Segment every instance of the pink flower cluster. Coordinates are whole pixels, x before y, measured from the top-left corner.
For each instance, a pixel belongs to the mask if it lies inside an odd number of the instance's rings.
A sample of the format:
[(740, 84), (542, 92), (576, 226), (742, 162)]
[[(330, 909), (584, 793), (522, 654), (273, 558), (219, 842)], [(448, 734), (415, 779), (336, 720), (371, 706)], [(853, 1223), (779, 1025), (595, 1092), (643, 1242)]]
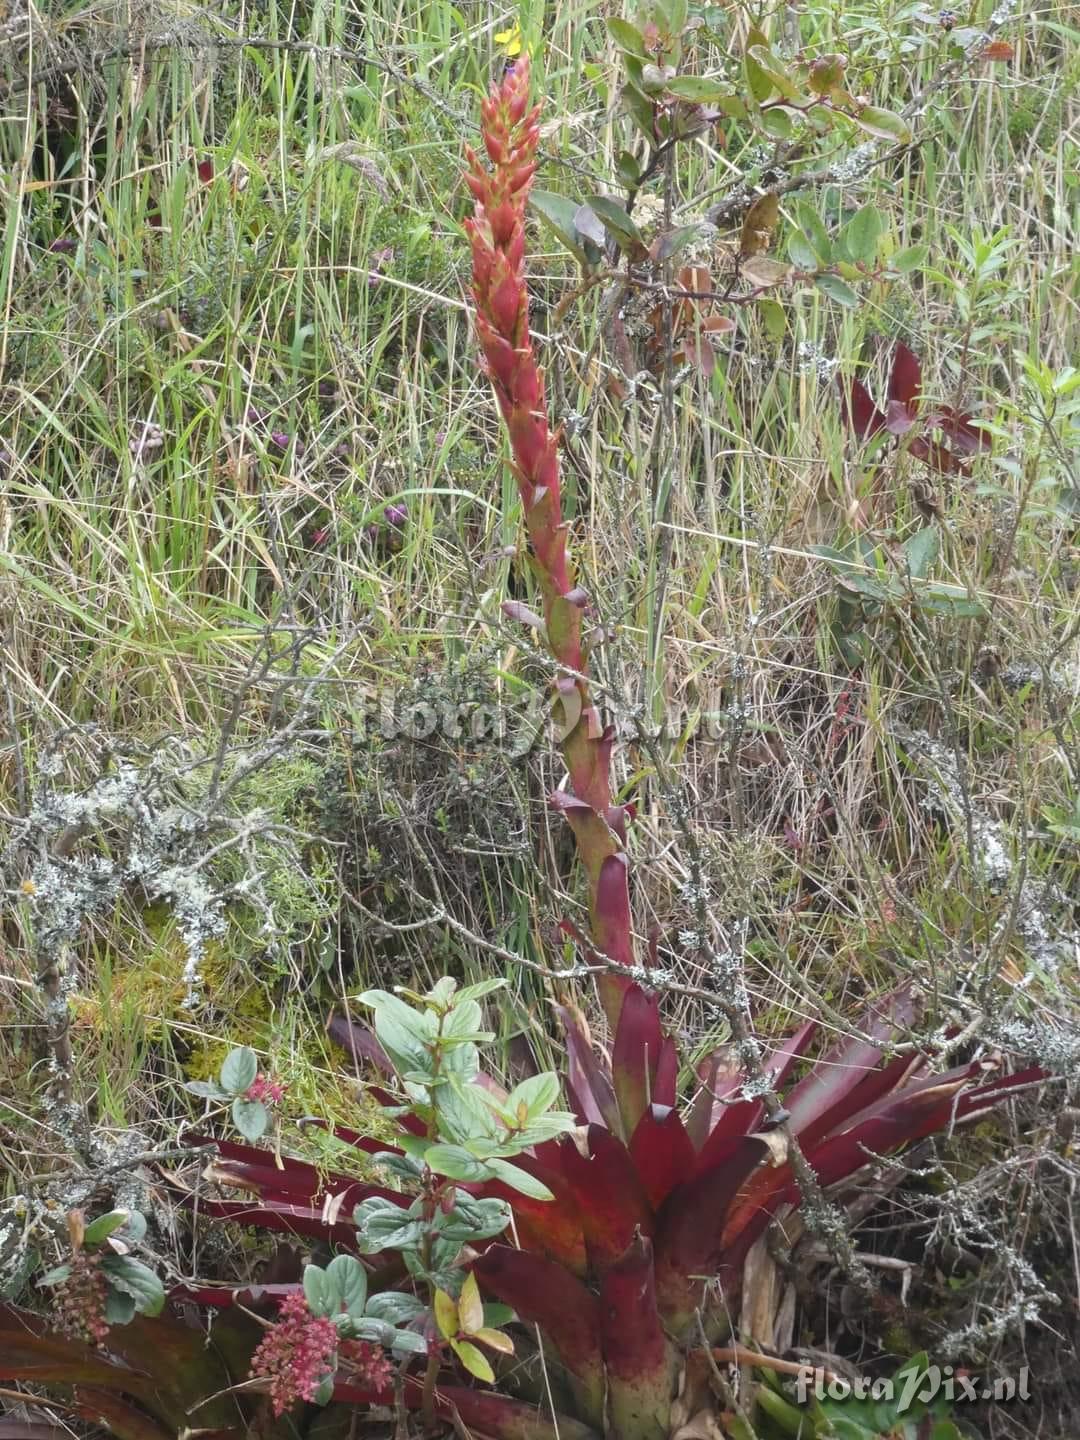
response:
[(245, 1098), (252, 1101), (260, 1101), (266, 1103), (277, 1104), (282, 1101), (286, 1088), (284, 1084), (264, 1075), (259, 1074), (245, 1093)]
[(389, 1358), (381, 1347), (362, 1340), (346, 1340), (340, 1344), (341, 1359), (347, 1363), (359, 1382), (378, 1393), (391, 1387), (393, 1377), (393, 1368)]
[(329, 1318), (313, 1316), (301, 1292), (289, 1294), (281, 1306), (278, 1322), (266, 1332), (252, 1358), (251, 1377), (269, 1379), (273, 1413), (278, 1417), (300, 1400), (313, 1401), (324, 1377), (335, 1370), (338, 1340), (336, 1328)]
[(108, 1337), (109, 1326), (104, 1314), (108, 1291), (105, 1275), (99, 1268), (99, 1255), (81, 1250), (75, 1254), (70, 1263), (70, 1273), (57, 1289), (54, 1301), (57, 1328), (61, 1333), (94, 1346), (101, 1346)]

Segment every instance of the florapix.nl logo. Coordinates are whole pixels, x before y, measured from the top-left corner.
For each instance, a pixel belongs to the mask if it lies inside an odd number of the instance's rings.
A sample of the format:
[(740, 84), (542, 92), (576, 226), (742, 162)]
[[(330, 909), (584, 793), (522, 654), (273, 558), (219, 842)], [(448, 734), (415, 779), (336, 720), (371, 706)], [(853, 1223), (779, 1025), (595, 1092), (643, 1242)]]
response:
[(847, 1400), (888, 1402), (900, 1416), (917, 1404), (930, 1405), (939, 1399), (951, 1404), (958, 1403), (1028, 1401), (1031, 1397), (1029, 1366), (1024, 1366), (1016, 1374), (991, 1378), (978, 1376), (961, 1367), (916, 1364), (905, 1367), (893, 1377), (839, 1376), (820, 1367), (803, 1366), (795, 1377), (795, 1394), (800, 1405), (812, 1399), (837, 1403)]

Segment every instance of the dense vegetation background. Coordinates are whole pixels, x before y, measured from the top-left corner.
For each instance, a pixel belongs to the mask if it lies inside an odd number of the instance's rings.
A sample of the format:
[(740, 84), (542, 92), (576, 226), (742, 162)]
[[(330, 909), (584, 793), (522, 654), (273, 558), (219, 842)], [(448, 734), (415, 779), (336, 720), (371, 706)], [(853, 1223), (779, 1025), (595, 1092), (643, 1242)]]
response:
[[(508, 9), (419, 3), (29, 5), (9, 0), (0, 28), (0, 163), (4, 193), (0, 338), (0, 802), (6, 846), (0, 1007), (0, 1145), (9, 1200), (51, 1193), (56, 1204), (124, 1201), (101, 1171), (168, 1147), (201, 1110), (182, 1084), (213, 1077), (233, 1045), (249, 1045), (288, 1087), (282, 1122), (290, 1148), (320, 1154), (300, 1115), (372, 1123), (325, 1021), (362, 987), (505, 974), (501, 1062), (556, 1052), (550, 1002), (566, 988), (513, 960), (554, 969), (574, 957), (556, 922), (580, 914), (583, 893), (565, 833), (542, 799), (563, 778), (545, 734), (546, 661), (500, 604), (532, 594), (504, 443), (470, 334), (461, 152), (490, 79), (521, 43), (531, 49), (543, 118), (542, 204), (532, 237), (533, 322), (562, 444), (567, 513), (594, 624), (600, 696), (620, 726), (619, 798), (633, 800), (634, 910), (641, 934), (657, 932), (671, 1024), (701, 1046), (727, 1038), (710, 994), (738, 967), (766, 1038), (813, 1017), (840, 1032), (865, 998), (913, 980), (932, 998), (930, 1029), (1040, 1060), (1057, 1076), (1042, 1099), (920, 1158), (923, 1173), (865, 1245), (921, 1265), (914, 1303), (850, 1323), (847, 1345), (900, 1355), (951, 1336), (1007, 1366), (1029, 1350), (1043, 1387), (1036, 1409), (991, 1415), (988, 1434), (1065, 1434), (1080, 1397), (1063, 1364), (1077, 1337), (1076, 1158), (1080, 658), (1077, 316), (1077, 25), (1066, 4), (947, 12), (891, 0), (694, 9), (680, 70), (705, 108), (655, 164), (622, 105), (618, 12), (573, 0)], [(723, 99), (753, 83), (742, 57), (757, 25), (785, 62), (843, 53), (847, 89), (904, 122), (765, 120)], [(906, 420), (884, 447), (840, 402), (853, 375), (883, 407), (897, 341), (921, 361), (922, 419), (945, 405), (973, 417), (964, 468), (920, 462)], [(154, 1245), (164, 1275), (255, 1273), (264, 1251), (228, 1252), (161, 1213)], [(709, 271), (709, 311), (731, 318), (704, 355), (691, 317), (656, 300), (677, 265)], [(637, 289), (614, 278), (634, 248), (589, 197), (630, 193), (644, 247)], [(25, 1250), (8, 1239), (3, 1254), (7, 1293), (26, 1292)], [(746, 209), (761, 190), (780, 198), (750, 229)]]

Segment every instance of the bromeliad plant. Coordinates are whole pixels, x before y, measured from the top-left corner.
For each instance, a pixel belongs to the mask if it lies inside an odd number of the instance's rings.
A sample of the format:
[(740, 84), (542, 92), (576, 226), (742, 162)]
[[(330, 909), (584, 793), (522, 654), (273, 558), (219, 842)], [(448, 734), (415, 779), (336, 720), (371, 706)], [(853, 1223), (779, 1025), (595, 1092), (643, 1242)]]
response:
[[(610, 1057), (598, 1052), (576, 1010), (561, 1009), (568, 1059), (563, 1112), (554, 1075), (532, 1076), (508, 1093), (483, 1072), (478, 1048), (489, 1041), (480, 1004), (502, 981), (457, 990), (448, 978), (426, 995), (369, 991), (359, 999), (374, 1011), (374, 1035), (357, 1029), (355, 1048), (384, 1073), (388, 1088), (370, 1087), (396, 1126), (395, 1142), (338, 1129), (333, 1134), (358, 1161), (383, 1165), (394, 1185), (381, 1185), (232, 1142), (221, 1141), (194, 1200), (201, 1215), (305, 1238), (332, 1253), (293, 1283), (263, 1288), (180, 1286), (173, 1296), (237, 1314), (238, 1302), (283, 1301), (280, 1319), (246, 1353), (246, 1366), (278, 1412), (302, 1402), (386, 1403), (394, 1393), (432, 1425), (440, 1415), (494, 1440), (665, 1440), (698, 1418), (684, 1434), (721, 1433), (706, 1350), (730, 1325), (749, 1249), (777, 1213), (811, 1203), (819, 1228), (842, 1226), (844, 1205), (873, 1184), (872, 1159), (985, 1112), (1041, 1072), (997, 1073), (998, 1061), (977, 1059), (937, 1074), (928, 1055), (889, 1049), (916, 1019), (917, 999), (905, 990), (870, 1008), (856, 1037), (805, 1063), (819, 1028), (811, 1022), (778, 1043), (769, 1062), (750, 1076), (727, 1048), (686, 1066), (663, 1028), (657, 996), (640, 983), (630, 906), (627, 847), (631, 809), (613, 798), (610, 763), (613, 740), (590, 696), (584, 594), (575, 577), (561, 511), (557, 438), (547, 427), (543, 381), (531, 343), (524, 271), (526, 199), (535, 166), (538, 134), (524, 58), (506, 74), (483, 105), (483, 140), (490, 168), (470, 152), (469, 184), (477, 204), (470, 223), (478, 338), (510, 444), (542, 613), (511, 604), (507, 612), (536, 626), (555, 663), (569, 786), (551, 798), (573, 827), (589, 889), (588, 959), (599, 963), (601, 996), (612, 1034)], [(120, 1370), (114, 1384), (148, 1413), (160, 1391), (157, 1381), (126, 1362), (110, 1336), (110, 1352), (92, 1365), (80, 1355), (89, 1386)], [(36, 1378), (79, 1381), (35, 1330)], [(247, 1098), (247, 1059), (210, 1099)], [(801, 1064), (805, 1068), (779, 1113), (774, 1097)], [(159, 1437), (161, 1428), (139, 1429), (125, 1410), (123, 1435)], [(694, 1079), (687, 1099), (678, 1094), (683, 1073)], [(246, 1191), (245, 1199), (219, 1198), (221, 1189)]]

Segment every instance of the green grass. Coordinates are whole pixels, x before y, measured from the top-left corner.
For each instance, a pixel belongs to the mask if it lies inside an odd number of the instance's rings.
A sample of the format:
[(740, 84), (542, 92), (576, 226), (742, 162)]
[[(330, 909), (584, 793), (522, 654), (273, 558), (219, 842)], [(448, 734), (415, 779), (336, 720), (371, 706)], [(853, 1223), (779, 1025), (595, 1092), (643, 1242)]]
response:
[[(349, 738), (367, 696), (410, 689), (433, 698), (536, 691), (547, 673), (499, 603), (528, 591), (512, 477), (469, 331), (461, 153), (514, 11), (435, 4), (271, 4), (224, 13), (215, 50), (199, 18), (135, 16), (149, 36), (172, 26), (176, 41), (25, 89), (12, 54), (0, 140), (3, 176), (0, 585), (7, 726), (0, 755), (0, 803), (14, 836), (50, 735), (91, 724), (122, 749), (170, 736), (211, 752), (268, 624), (279, 626), (280, 654), (234, 716), (237, 744), (273, 733), (283, 676), (325, 674), (304, 743), (237, 794), (234, 816), (263, 804), (302, 839), (262, 855), (282, 942), (274, 952), (251, 909), (237, 904), (211, 954), (201, 1010), (182, 1011), (183, 952), (172, 920), (133, 891), (85, 928), (74, 980), (76, 1089), (104, 1125), (171, 1128), (185, 1111), (178, 1084), (228, 1042), (263, 1047), (306, 1105), (349, 1111), (321, 1030), (327, 1009), (363, 986), (501, 964), (443, 927), (408, 928), (429, 914), (434, 882), (463, 927), (512, 951), (560, 963), (555, 923), (582, 905), (565, 836), (542, 799), (562, 778), (542, 745), (525, 764), (476, 739)], [(1077, 839), (1050, 818), (1075, 809), (1079, 774), (1075, 427), (1053, 382), (1077, 355), (1076, 16), (1054, 0), (1006, 27), (1015, 59), (964, 67), (932, 96), (911, 150), (854, 185), (810, 192), (826, 224), (867, 201), (879, 208), (888, 250), (927, 244), (927, 266), (903, 280), (863, 283), (855, 310), (799, 285), (738, 313), (740, 345), (675, 388), (617, 386), (599, 286), (571, 299), (577, 267), (547, 230), (533, 234), (534, 316), (556, 421), (569, 424), (563, 461), (576, 551), (606, 641), (594, 660), (605, 697), (671, 726), (657, 744), (619, 747), (617, 779), (640, 808), (633, 841), (638, 924), (661, 934), (666, 965), (680, 981), (711, 982), (685, 938), (693, 867), (673, 807), (683, 797), (718, 925), (713, 944), (744, 942), (747, 982), (765, 1034), (821, 1007), (840, 1024), (865, 992), (914, 975), (950, 1010), (1063, 1015), (1076, 999), (1068, 971), (1048, 973), (1017, 923), (1027, 884), (1076, 895)], [(807, 355), (861, 375), (878, 395), (896, 338), (923, 358), (927, 391), (993, 422), (996, 449), (964, 478), (932, 482), (942, 539), (932, 578), (986, 604), (976, 620), (923, 611), (907, 599), (867, 618), (813, 547), (847, 545), (861, 524), (889, 556), (922, 526), (914, 463), (867, 468), (844, 436), (835, 394)], [(597, 7), (564, 3), (522, 8), (545, 109), (543, 186), (575, 198), (612, 191), (627, 124), (605, 100), (617, 59)], [(850, 87), (898, 110), (939, 75), (944, 37), (893, 0), (792, 10), (807, 52), (848, 51)], [(40, 1171), (42, 1066), (29, 1063), (40, 1012), (28, 905), (16, 893), (31, 859), (13, 848), (8, 883), (4, 1148)], [(735, 121), (677, 152), (675, 212), (686, 221), (756, 172), (758, 141)], [(926, 729), (964, 757), (967, 814), (947, 814), (902, 737)], [(517, 970), (502, 1032), (548, 1048), (550, 984)], [(46, 18), (58, 53), (111, 45), (113, 7), (106, 4)], [(995, 824), (1015, 864), (997, 893), (967, 851), (966, 825)], [(725, 10), (701, 68), (726, 68), (748, 21)], [(63, 761), (71, 787), (90, 782), (93, 743), (77, 732)], [(1000, 673), (1033, 661), (1061, 683), (1004, 686)], [(409, 522), (373, 542), (364, 531), (403, 499)], [(674, 1022), (701, 1035), (715, 1018), (675, 1000)], [(710, 242), (719, 267), (738, 244), (737, 221)], [(841, 125), (826, 165), (866, 138)], [(780, 253), (798, 217), (795, 193), (782, 202)], [(381, 929), (340, 898), (345, 890), (398, 930)], [(1048, 924), (1070, 933), (1069, 905), (1048, 901)], [(861, 664), (837, 640), (842, 626), (861, 633)], [(307, 631), (300, 661), (290, 654), (288, 625)], [(161, 428), (161, 447), (138, 451), (148, 423)]]

